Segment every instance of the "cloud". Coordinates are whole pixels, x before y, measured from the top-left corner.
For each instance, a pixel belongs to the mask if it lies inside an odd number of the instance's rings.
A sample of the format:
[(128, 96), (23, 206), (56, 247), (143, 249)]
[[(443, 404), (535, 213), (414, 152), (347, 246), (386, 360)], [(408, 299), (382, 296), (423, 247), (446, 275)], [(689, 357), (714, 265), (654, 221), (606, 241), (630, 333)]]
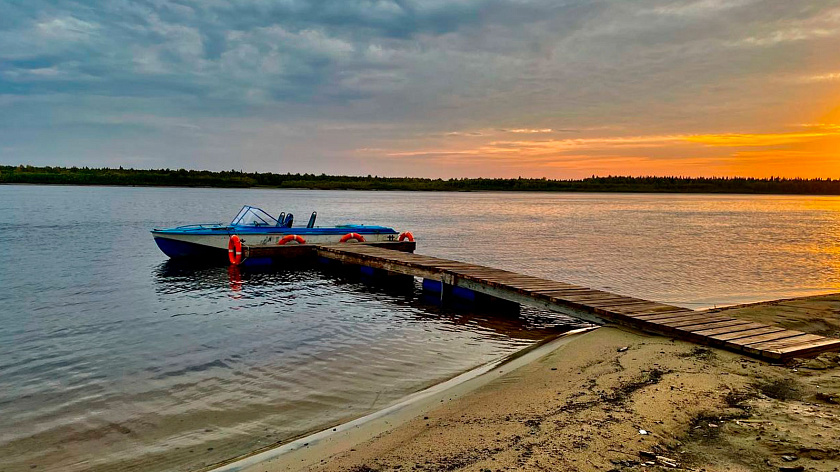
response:
[(667, 16), (686, 17), (703, 17), (720, 14), (722, 11), (730, 10), (752, 5), (758, 2), (758, 0), (698, 0), (687, 2), (674, 2), (656, 6), (642, 13), (648, 13)]
[(804, 82), (827, 82), (840, 81), (840, 72), (833, 72), (829, 73), (824, 73), (820, 74), (808, 75), (798, 77), (798, 80)]
[(746, 134), (717, 134), (690, 136), (683, 138), (687, 141), (712, 146), (735, 147), (761, 147), (782, 145), (800, 143), (817, 139), (840, 135), (840, 130), (831, 131), (828, 130), (820, 132), (792, 133)]
[[(1, 163), (40, 162), (98, 165), (117, 162), (129, 153), (139, 159), (171, 159), (171, 166), (229, 168), (229, 155), (238, 155), (244, 169), (380, 173), (354, 149), (372, 148), (401, 153), (429, 153), (454, 157), (467, 153), (496, 155), (570, 153), (580, 150), (630, 149), (681, 153), (686, 146), (711, 147), (784, 145), (820, 138), (806, 133), (767, 136), (791, 122), (818, 122), (824, 103), (809, 90), (830, 88), (837, 81), (835, 52), (840, 46), (840, 9), (835, 1), (792, 2), (656, 0), (617, 2), (597, 0), (281, 0), (122, 0), (113, 2), (32, 0), (25, 2), (0, 0), (0, 131), (5, 140)], [(446, 176), (450, 168), (418, 169)], [(418, 168), (393, 166), (398, 175)], [(755, 130), (754, 134), (739, 135), (737, 130)], [(558, 139), (570, 132), (576, 139)]]
[(535, 134), (552, 133), (554, 130), (550, 128), (533, 129), (525, 128), (517, 128), (513, 129), (509, 129), (503, 130), (510, 133), (525, 134)]
[(491, 141), (472, 148), (452, 150), (424, 150), (392, 151), (385, 153), (392, 157), (447, 155), (483, 155), (487, 156), (503, 154), (530, 155), (554, 154), (572, 150), (580, 151), (584, 149), (597, 150), (613, 148), (631, 148), (635, 149), (668, 147), (691, 143), (717, 147), (769, 147), (809, 142), (820, 138), (840, 137), (840, 125), (815, 124), (802, 126), (819, 127), (821, 131), (754, 134), (696, 134), (623, 136), (514, 141), (508, 140)]

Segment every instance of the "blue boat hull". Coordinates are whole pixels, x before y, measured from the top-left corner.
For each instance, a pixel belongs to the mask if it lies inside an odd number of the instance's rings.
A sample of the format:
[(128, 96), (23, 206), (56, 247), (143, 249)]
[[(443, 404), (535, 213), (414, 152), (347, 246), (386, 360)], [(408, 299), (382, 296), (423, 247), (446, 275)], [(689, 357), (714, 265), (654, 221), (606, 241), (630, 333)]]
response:
[(154, 240), (161, 251), (171, 258), (210, 258), (222, 260), (227, 260), (227, 252), (226, 250), (204, 245), (175, 240), (166, 238), (155, 237)]

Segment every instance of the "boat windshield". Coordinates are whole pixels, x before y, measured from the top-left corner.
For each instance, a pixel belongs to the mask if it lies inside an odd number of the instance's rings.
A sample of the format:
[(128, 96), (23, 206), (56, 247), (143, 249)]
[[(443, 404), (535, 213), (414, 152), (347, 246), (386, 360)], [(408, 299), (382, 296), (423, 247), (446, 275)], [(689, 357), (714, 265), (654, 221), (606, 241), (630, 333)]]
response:
[(230, 226), (275, 226), (278, 224), (277, 220), (267, 213), (259, 208), (245, 205), (232, 221)]

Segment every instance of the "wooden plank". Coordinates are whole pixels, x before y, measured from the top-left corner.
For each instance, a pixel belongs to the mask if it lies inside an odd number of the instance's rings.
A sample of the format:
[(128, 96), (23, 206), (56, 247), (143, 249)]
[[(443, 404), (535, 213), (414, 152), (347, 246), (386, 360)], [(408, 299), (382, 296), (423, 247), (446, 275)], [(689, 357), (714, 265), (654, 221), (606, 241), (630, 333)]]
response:
[(684, 336), (697, 337), (691, 334), (695, 330), (709, 329), (717, 327), (721, 327), (722, 324), (728, 324), (732, 322), (732, 319), (719, 319), (717, 320), (704, 320), (698, 321), (676, 322), (660, 325), (667, 331), (675, 331), (682, 334)]
[(784, 358), (796, 356), (797, 357), (809, 357), (823, 352), (840, 351), (840, 339), (829, 338), (825, 338), (822, 340), (807, 344), (778, 349), (777, 350), (782, 356)]
[(717, 316), (699, 315), (694, 318), (689, 317), (689, 318), (670, 321), (655, 321), (654, 324), (677, 328), (683, 326), (687, 326), (699, 324), (706, 322), (707, 323), (733, 320), (733, 318), (724, 316)]
[[(747, 325), (751, 325), (754, 323), (744, 320), (731, 319), (733, 320), (727, 321), (715, 322), (697, 325), (683, 326), (678, 328), (678, 330), (685, 331), (698, 335), (698, 332), (706, 330), (722, 328), (731, 328), (733, 329), (739, 326)], [(704, 336), (703, 334), (698, 336)]]
[[(536, 290), (532, 292), (534, 296), (545, 298), (557, 297), (559, 293), (575, 293), (573, 292), (567, 292), (563, 290), (560, 290), (556, 288), (547, 288), (545, 289)], [(584, 293), (584, 289), (580, 289), (577, 293)]]
[(618, 307), (628, 310), (636, 310), (643, 309), (649, 306), (650, 302), (643, 300), (634, 299), (626, 297), (620, 300), (621, 301), (614, 306)]
[(633, 312), (627, 305), (616, 305), (608, 302), (602, 303), (598, 303), (590, 302), (585, 306), (590, 306), (596, 309), (604, 310), (614, 314), (619, 315), (623, 317), (633, 318), (628, 315)]
[(582, 303), (593, 303), (607, 301), (620, 301), (623, 299), (619, 297), (613, 298), (602, 294), (596, 293), (591, 294), (571, 295), (556, 298), (561, 298), (568, 301)]
[(789, 337), (798, 336), (804, 334), (803, 332), (790, 330), (785, 330), (780, 332), (772, 333), (733, 340), (727, 343), (742, 346), (785, 338)]
[(502, 282), (507, 280), (508, 282), (510, 279), (509, 275), (492, 272), (494, 273), (487, 273), (479, 274), (480, 278), (489, 280)]
[(690, 311), (693, 313), (702, 313), (680, 307), (676, 307), (662, 304), (657, 302), (650, 302), (656, 306), (652, 308), (646, 313), (638, 313), (638, 316), (649, 315), (664, 314), (668, 314), (674, 312), (686, 311)]
[(505, 278), (513, 281), (520, 282), (525, 282), (537, 284), (554, 284), (556, 281), (549, 280), (534, 276), (517, 274), (507, 275), (506, 274)]
[(599, 308), (608, 310), (613, 313), (631, 318), (636, 319), (634, 315), (640, 312), (644, 312), (648, 309), (637, 306), (631, 305), (609, 305), (597, 304)]
[(699, 314), (698, 312), (682, 308), (676, 308), (669, 311), (660, 311), (652, 312), (644, 311), (631, 313), (630, 316), (641, 321), (653, 321), (658, 319), (662, 319), (674, 317), (694, 315)]
[(554, 290), (562, 289), (562, 287), (557, 287), (556, 285), (548, 284), (519, 283), (514, 284), (509, 284), (525, 290), (534, 293), (539, 291)]
[(767, 326), (762, 328), (758, 328), (741, 332), (728, 333), (711, 336), (709, 338), (718, 341), (733, 341), (744, 338), (786, 331), (786, 329), (779, 327)]
[(498, 277), (484, 276), (475, 278), (485, 281), (493, 282), (498, 284), (513, 285), (520, 285), (525, 286), (533, 282), (533, 281), (521, 279), (515, 279), (508, 277)]
[(576, 291), (587, 290), (587, 288), (569, 284), (558, 283), (552, 287), (544, 289), (538, 290), (538, 292), (564, 291), (574, 292)]
[(683, 319), (698, 315), (694, 312), (669, 312), (671, 313), (662, 314), (653, 318), (648, 318), (638, 314), (634, 313), (626, 315), (641, 324), (654, 324), (661, 321)]
[[(530, 286), (526, 284), (499, 283), (499, 284), (494, 285), (501, 288), (505, 288), (517, 291), (524, 294), (531, 294), (534, 292), (530, 288)], [(480, 283), (485, 283), (487, 282), (481, 281), (477, 281)]]
[(511, 274), (500, 274), (500, 276), (506, 280), (513, 282), (531, 282), (537, 279), (534, 277), (518, 274), (509, 273)]
[(452, 270), (456, 273), (460, 275), (469, 275), (474, 274), (485, 275), (489, 275), (493, 274), (479, 268), (470, 266), (464, 266)]
[(626, 298), (622, 296), (599, 290), (589, 288), (586, 292), (579, 294), (569, 294), (572, 296), (585, 298), (590, 297), (588, 298), (609, 297), (613, 297)]
[(630, 298), (624, 297), (620, 295), (616, 295), (611, 297), (604, 297), (599, 300), (595, 300), (599, 303), (604, 302), (611, 303), (613, 304), (609, 306), (620, 307), (625, 307), (629, 309), (633, 307), (638, 308), (641, 306), (648, 306), (650, 302), (643, 300), (637, 300)]
[(583, 288), (579, 289), (552, 290), (540, 291), (536, 293), (549, 297), (555, 297), (559, 298), (571, 295), (576, 295), (584, 293), (590, 293), (591, 291), (587, 288)]
[[(640, 302), (636, 303), (629, 303), (620, 310), (624, 312), (635, 316), (658, 316), (664, 314), (670, 314), (682, 312), (698, 313), (688, 309), (678, 307), (647, 302)], [(650, 309), (661, 310), (654, 313), (649, 312)], [(667, 307), (667, 310), (664, 310), (663, 307)]]
[(630, 305), (639, 305), (648, 306), (661, 307), (666, 306), (670, 307), (672, 306), (656, 302), (620, 295), (612, 295), (621, 299), (623, 304)]
[(489, 280), (500, 279), (505, 278), (500, 274), (493, 272), (473, 270), (466, 270), (462, 273), (470, 278), (474, 276), (480, 278), (484, 278)]
[(671, 311), (659, 312), (654, 313), (657, 315), (664, 315), (653, 318), (645, 318), (645, 316), (649, 316), (652, 314), (645, 310), (638, 311), (622, 310), (622, 314), (623, 314), (641, 322), (653, 322), (659, 319), (680, 317), (681, 316), (687, 316), (695, 314), (697, 313), (690, 310), (679, 309), (681, 310), (676, 309)]
[(558, 288), (554, 289), (557, 290), (582, 290), (587, 288), (571, 284), (561, 282), (557, 282), (553, 285)]
[(660, 324), (683, 321), (705, 320), (711, 318), (706, 314), (699, 314), (695, 312), (691, 312), (687, 313), (673, 313), (666, 316), (655, 318), (643, 318), (633, 317), (643, 323)]
[(505, 285), (509, 285), (517, 288), (523, 290), (527, 291), (531, 293), (535, 293), (541, 291), (557, 291), (559, 287), (548, 284), (519, 283), (505, 283)]
[(416, 268), (410, 268), (393, 262), (383, 258), (377, 259), (364, 260), (348, 252), (342, 252), (326, 251), (319, 247), (316, 251), (319, 255), (343, 262), (358, 265), (364, 265), (393, 272), (430, 278), (439, 280), (440, 276), (440, 272)]
[[(760, 343), (752, 345), (739, 346), (739, 349), (746, 353), (772, 359), (782, 359), (786, 356), (777, 349), (768, 349), (764, 343)], [(802, 339), (802, 343), (794, 342), (793, 348), (805, 345), (806, 341)], [(804, 338), (811, 335), (806, 335), (795, 336), (787, 339)]]
[(574, 286), (570, 286), (565, 284), (548, 282), (541, 282), (534, 284), (530, 284), (533, 291), (561, 290), (575, 288)]
[(549, 298), (553, 300), (558, 300), (568, 302), (579, 302), (580, 298), (576, 296), (568, 295), (561, 295), (559, 296), (553, 295), (548, 297)]
[(625, 299), (620, 297), (594, 297), (587, 299), (581, 299), (569, 298), (569, 300), (574, 301), (578, 301), (582, 303), (586, 303), (595, 306), (613, 306), (611, 307), (627, 306), (628, 303), (636, 303), (634, 302), (629, 302)]
[(795, 346), (822, 340), (827, 338), (822, 336), (811, 334), (802, 334), (802, 335), (780, 339), (778, 340), (752, 344), (748, 346), (752, 348), (763, 350), (772, 350)]
[[(698, 331), (695, 334), (706, 336), (713, 336), (731, 334), (739, 333), (747, 331), (752, 331), (754, 330), (768, 328), (768, 325), (752, 322), (747, 325), (742, 325), (729, 328), (729, 327), (716, 328)], [(765, 332), (760, 334), (766, 334)]]
[(554, 287), (548, 287), (537, 290), (533, 290), (535, 295), (542, 295), (549, 296), (553, 294), (564, 293), (572, 294), (577, 293), (582, 293), (587, 290), (584, 288), (569, 289), (568, 287), (556, 286)]

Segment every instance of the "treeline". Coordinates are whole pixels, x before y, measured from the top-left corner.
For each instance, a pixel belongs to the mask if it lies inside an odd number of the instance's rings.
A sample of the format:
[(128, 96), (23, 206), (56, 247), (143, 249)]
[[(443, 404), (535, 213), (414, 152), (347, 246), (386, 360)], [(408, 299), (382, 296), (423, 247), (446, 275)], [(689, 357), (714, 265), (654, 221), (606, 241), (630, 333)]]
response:
[(840, 179), (732, 178), (638, 177), (594, 177), (577, 180), (518, 179), (442, 179), (342, 176), (303, 174), (252, 173), (235, 171), (214, 172), (179, 169), (142, 170), (117, 168), (59, 167), (0, 166), (0, 184), (23, 183), (38, 184), (155, 186), (216, 187), (238, 188), (257, 187), (286, 188), (378, 190), (455, 191), (547, 191), (602, 192), (703, 193), (782, 194), (840, 195)]

